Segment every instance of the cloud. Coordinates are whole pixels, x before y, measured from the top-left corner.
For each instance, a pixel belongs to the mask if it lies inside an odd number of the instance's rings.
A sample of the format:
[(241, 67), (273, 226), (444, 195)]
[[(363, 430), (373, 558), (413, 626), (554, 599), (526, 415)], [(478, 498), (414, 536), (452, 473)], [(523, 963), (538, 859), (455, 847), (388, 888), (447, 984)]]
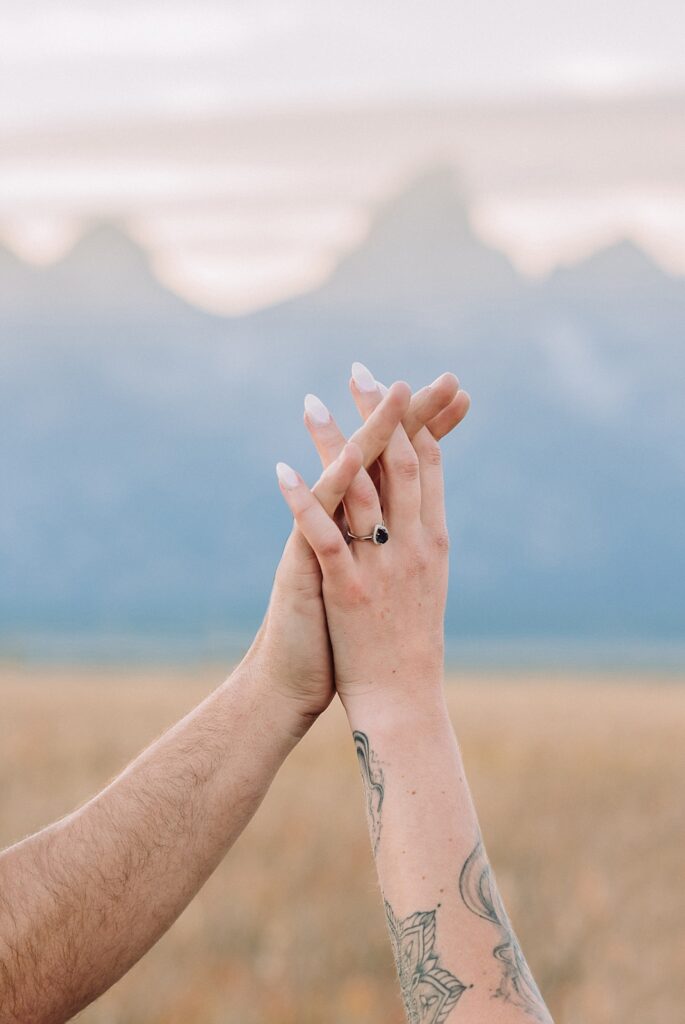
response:
[[(682, 175), (684, 103), (637, 103), (634, 108), (554, 107), (548, 92), (606, 93), (639, 81), (645, 89), (682, 73), (681, 40), (685, 30), (685, 7), (680, 0), (609, 0), (600, 6), (590, 0), (493, 0), (486, 6), (471, 0), (426, 0), (421, 6), (406, 0), (339, 0), (317, 5), (308, 0), (99, 0), (0, 0), (0, 228), (20, 250), (42, 260), (57, 252), (85, 218), (120, 217), (148, 227), (149, 248), (163, 262), (175, 231), (178, 253), (174, 280), (196, 280), (210, 303), (229, 301), (221, 278), (234, 263), (236, 237), (262, 238), (263, 253), (249, 256), (257, 281), (300, 281), (350, 237), (350, 226), (401, 179), (438, 158), (457, 163), (477, 200), (481, 227), (527, 270), (537, 272), (626, 228), (677, 267), (684, 267)], [(224, 252), (215, 241), (240, 205), (247, 228), (229, 231)], [(235, 265), (236, 302), (243, 282), (250, 293), (247, 270)], [(194, 216), (194, 237), (178, 229), (179, 218)], [(546, 103), (515, 104), (514, 98), (538, 93)], [(293, 271), (280, 239), (290, 237)], [(503, 96), (499, 106), (485, 106), (482, 98)]]
[[(88, 0), (42, 0), (29, 4), (6, 0), (0, 36), (0, 128), (41, 127), (85, 117), (138, 116), (147, 110), (165, 118), (177, 112), (207, 112), (279, 104), (402, 98), (500, 98), (594, 89), (601, 92), (627, 82), (653, 89), (684, 81), (680, 41), (685, 33), (685, 6), (674, 0), (636, 0), (627, 8), (622, 0), (608, 0), (603, 6), (583, 0), (519, 0), (493, 0), (487, 5), (449, 0), (426, 0), (421, 6), (401, 0), (348, 0), (319, 4), (299, 0), (199, 1), (191, 5), (174, 0)], [(587, 40), (592, 38), (595, 49), (588, 57)]]
[(651, 84), (663, 79), (662, 70), (657, 62), (648, 60), (639, 55), (609, 53), (579, 53), (570, 58), (563, 59), (550, 68), (550, 81), (568, 93), (593, 97), (626, 95), (650, 88)]
[(135, 5), (128, 3), (34, 3), (29, 7), (17, 6), (12, 16), (3, 20), (3, 30), (0, 36), (0, 61), (5, 67), (71, 63), (75, 60), (125, 60), (143, 58), (150, 61), (188, 59), (198, 55), (227, 54), (242, 47), (252, 39), (286, 27), (293, 22), (287, 4), (258, 3), (254, 5), (198, 2), (192, 5), (177, 2), (155, 3), (141, 1)]

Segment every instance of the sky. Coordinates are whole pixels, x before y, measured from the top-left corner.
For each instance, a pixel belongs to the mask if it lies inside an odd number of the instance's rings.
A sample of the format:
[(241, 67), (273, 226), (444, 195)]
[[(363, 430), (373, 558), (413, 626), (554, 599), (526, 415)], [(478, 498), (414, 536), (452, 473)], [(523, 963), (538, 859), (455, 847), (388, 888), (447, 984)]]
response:
[(225, 312), (242, 312), (312, 286), (326, 275), (342, 252), (362, 238), (372, 206), (432, 161), (450, 159), (461, 170), (476, 229), (507, 251), (524, 272), (541, 273), (627, 232), (638, 239), (666, 266), (685, 273), (685, 4), (678, 0), (489, 0), (424, 0), (423, 4), (382, 0), (279, 0), (200, 0), (183, 4), (175, 0), (0, 0), (0, 238), (30, 261), (56, 259), (90, 220), (120, 219), (147, 249), (161, 278), (195, 302)]

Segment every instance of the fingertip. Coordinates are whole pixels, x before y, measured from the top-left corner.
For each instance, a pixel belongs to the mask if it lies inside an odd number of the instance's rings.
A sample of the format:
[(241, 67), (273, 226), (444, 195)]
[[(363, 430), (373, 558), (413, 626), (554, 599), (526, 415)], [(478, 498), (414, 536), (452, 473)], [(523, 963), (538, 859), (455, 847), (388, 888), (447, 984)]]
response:
[(356, 361), (352, 363), (351, 372), (352, 378), (358, 391), (362, 393), (371, 394), (377, 391), (377, 385), (374, 377), (370, 370), (361, 362)]
[(349, 384), (354, 403), (363, 419), (367, 419), (370, 414), (384, 401), (383, 396), (375, 381), (373, 377), (373, 388), (369, 385), (365, 386), (363, 380), (361, 383), (358, 374), (353, 373)]
[(448, 371), (440, 375), (440, 376), (428, 386), (432, 390), (438, 389), (450, 391), (454, 394), (459, 390), (460, 384), (456, 375), (449, 371)]
[(404, 381), (396, 381), (391, 386), (388, 394), (392, 396), (402, 404), (408, 408), (412, 396), (412, 392), (409, 384)]
[(337, 481), (337, 486), (345, 490), (363, 464), (363, 457), (360, 447), (355, 442), (347, 442), (340, 451), (338, 455), (325, 471), (325, 475)]
[(314, 428), (327, 425), (331, 420), (331, 416), (330, 412), (323, 402), (316, 395), (309, 393), (304, 397), (304, 409), (305, 419)]
[(445, 408), (427, 424), (435, 439), (439, 440), (444, 437), (457, 427), (465, 419), (471, 404), (471, 399), (468, 393), (460, 390), (446, 408)]
[(355, 441), (348, 441), (345, 446), (343, 452), (345, 456), (352, 464), (356, 466), (356, 469), (360, 469), (363, 463), (363, 453), (361, 448)]
[(350, 377), (348, 386), (356, 405), (359, 407), (369, 404), (369, 399), (373, 399), (375, 397), (372, 393), (360, 389), (354, 377)]
[(276, 473), (279, 484), (283, 491), (291, 491), (297, 488), (302, 482), (298, 473), (285, 462), (278, 462), (276, 465)]

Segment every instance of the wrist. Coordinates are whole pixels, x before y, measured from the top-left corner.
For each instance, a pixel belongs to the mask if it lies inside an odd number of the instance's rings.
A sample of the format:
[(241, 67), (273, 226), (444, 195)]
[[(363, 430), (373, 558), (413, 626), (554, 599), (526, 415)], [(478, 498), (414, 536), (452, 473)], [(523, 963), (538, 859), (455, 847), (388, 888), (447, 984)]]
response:
[(340, 696), (351, 728), (366, 731), (372, 728), (397, 733), (418, 728), (430, 730), (437, 725), (449, 719), (445, 698), (442, 672), (428, 677), (413, 677), (405, 681), (393, 677), (390, 681), (380, 681), (376, 684), (371, 683)]
[(223, 685), (235, 692), (241, 692), (247, 696), (254, 709), (256, 716), (273, 734), (279, 743), (288, 748), (286, 753), (299, 742), (317, 718), (320, 711), (313, 708), (311, 703), (284, 686), (279, 674), (267, 658), (262, 656), (258, 644), (253, 646)]

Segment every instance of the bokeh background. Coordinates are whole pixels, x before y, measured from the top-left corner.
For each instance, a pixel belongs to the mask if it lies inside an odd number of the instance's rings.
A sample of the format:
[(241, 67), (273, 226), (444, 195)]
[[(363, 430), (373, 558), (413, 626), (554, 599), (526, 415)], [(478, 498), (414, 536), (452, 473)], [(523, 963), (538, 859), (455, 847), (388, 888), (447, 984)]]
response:
[[(213, 684), (246, 645), (262, 614), (289, 519), (274, 482), (273, 464), (283, 458), (314, 479), (318, 470), (301, 423), (303, 395), (315, 391), (350, 431), (356, 422), (346, 388), (351, 360), (360, 359), (385, 383), (401, 377), (417, 388), (450, 368), (472, 395), (474, 408), (445, 447), (453, 568), (447, 623), (452, 707), (501, 883), (558, 1022), (682, 1021), (685, 904), (682, 727), (685, 716), (685, 402), (685, 8), (675, 0), (573, 0), (376, 2), (88, 0), (0, 0), (0, 683), (3, 773), (0, 826), (6, 843), (73, 807)], [(159, 948), (82, 1019), (94, 1023), (399, 1021), (399, 1014), (344, 725), (335, 711), (308, 736), (227, 864)]]

